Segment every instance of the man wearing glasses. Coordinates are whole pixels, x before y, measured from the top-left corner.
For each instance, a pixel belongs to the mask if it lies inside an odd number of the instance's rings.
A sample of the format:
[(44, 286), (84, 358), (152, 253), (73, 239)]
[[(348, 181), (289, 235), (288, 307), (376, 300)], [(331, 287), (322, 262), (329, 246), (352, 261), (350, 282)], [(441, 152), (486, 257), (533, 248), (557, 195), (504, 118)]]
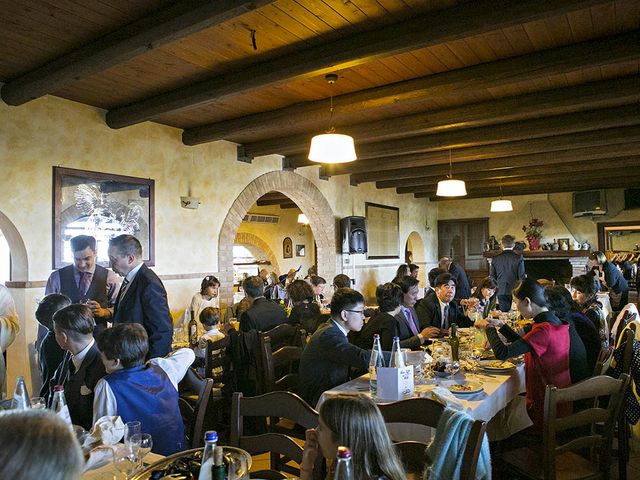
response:
[(300, 380), (299, 384), (300, 394), (310, 405), (315, 406), (323, 392), (341, 384), (349, 380), (349, 371), (352, 366), (363, 373), (367, 370), (370, 358), (370, 351), (362, 349), (349, 343), (347, 336), (350, 331), (360, 332), (364, 324), (364, 298), (358, 291), (348, 288), (340, 288), (334, 294), (331, 303), (331, 319), (320, 326), (312, 336), (301, 357), (299, 371)]

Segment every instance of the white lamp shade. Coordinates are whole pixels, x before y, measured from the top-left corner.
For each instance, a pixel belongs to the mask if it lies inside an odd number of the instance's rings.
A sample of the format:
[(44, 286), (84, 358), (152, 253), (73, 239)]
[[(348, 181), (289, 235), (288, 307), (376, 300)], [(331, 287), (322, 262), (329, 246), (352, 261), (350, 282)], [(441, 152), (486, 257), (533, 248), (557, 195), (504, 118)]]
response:
[(461, 180), (447, 179), (438, 182), (436, 195), (446, 197), (452, 197), (467, 196), (465, 182)]
[(298, 215), (297, 223), (306, 225), (309, 224), (309, 221), (305, 214), (302, 213)]
[(345, 163), (357, 160), (353, 138), (347, 135), (331, 133), (327, 134), (316, 135), (312, 138), (308, 158), (309, 160), (322, 163)]
[(491, 202), (490, 212), (504, 212), (513, 211), (512, 202), (509, 200), (499, 199), (501, 200), (495, 200)]

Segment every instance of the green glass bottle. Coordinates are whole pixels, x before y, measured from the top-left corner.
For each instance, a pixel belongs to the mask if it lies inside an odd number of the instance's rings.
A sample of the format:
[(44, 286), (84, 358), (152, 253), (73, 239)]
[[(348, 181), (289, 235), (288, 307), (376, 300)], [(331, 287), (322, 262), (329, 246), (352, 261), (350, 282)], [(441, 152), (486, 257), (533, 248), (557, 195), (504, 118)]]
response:
[(449, 339), (449, 343), (451, 350), (452, 362), (456, 362), (459, 361), (459, 342), (460, 344), (459, 338), (457, 335), (457, 326), (455, 323), (451, 323), (451, 335)]

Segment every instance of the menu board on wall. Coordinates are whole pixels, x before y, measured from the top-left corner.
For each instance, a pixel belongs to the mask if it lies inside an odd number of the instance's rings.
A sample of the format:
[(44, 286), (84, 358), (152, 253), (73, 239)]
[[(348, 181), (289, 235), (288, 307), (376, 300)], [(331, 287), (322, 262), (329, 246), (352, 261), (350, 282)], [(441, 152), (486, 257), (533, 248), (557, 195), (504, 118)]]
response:
[(399, 258), (399, 208), (375, 204), (367, 202), (365, 205), (366, 209), (368, 250), (367, 258)]

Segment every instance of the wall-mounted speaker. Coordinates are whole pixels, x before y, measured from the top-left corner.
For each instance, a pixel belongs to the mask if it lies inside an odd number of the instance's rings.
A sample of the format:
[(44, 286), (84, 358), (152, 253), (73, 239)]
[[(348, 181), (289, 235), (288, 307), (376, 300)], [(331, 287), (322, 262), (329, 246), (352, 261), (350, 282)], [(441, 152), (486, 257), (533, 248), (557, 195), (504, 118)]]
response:
[(359, 254), (367, 252), (367, 226), (365, 217), (357, 216), (344, 217), (340, 222), (341, 226), (342, 252), (344, 254)]

